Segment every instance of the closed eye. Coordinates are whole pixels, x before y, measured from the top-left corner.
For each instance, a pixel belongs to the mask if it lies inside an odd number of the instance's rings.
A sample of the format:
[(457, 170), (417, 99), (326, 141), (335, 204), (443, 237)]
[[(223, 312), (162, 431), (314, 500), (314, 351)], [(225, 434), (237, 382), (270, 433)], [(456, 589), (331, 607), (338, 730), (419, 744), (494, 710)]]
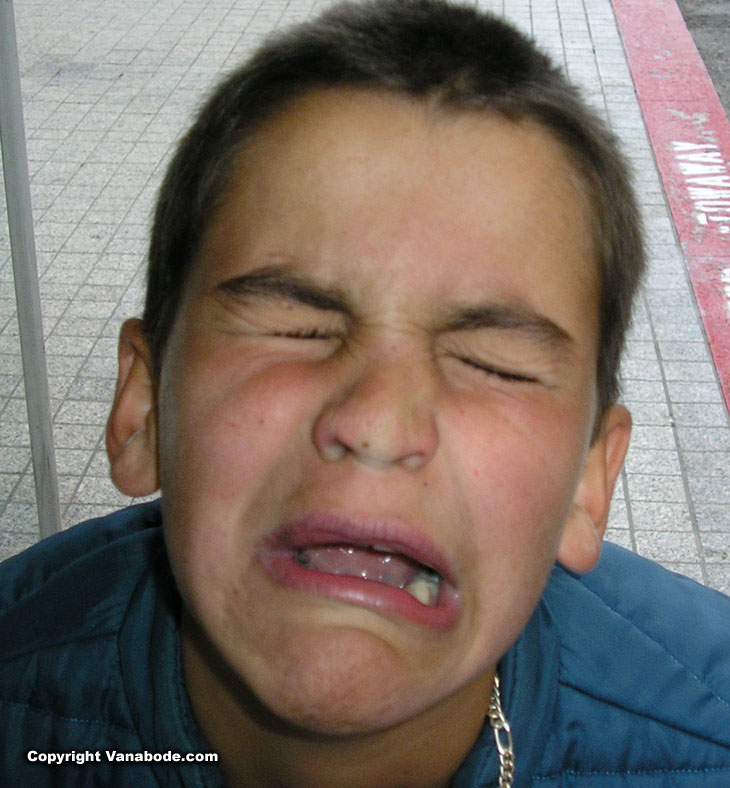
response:
[(521, 383), (537, 383), (538, 379), (536, 377), (504, 369), (480, 362), (468, 357), (462, 356), (457, 356), (458, 360), (488, 375), (497, 377), (508, 382)]
[(284, 331), (272, 331), (270, 336), (306, 340), (323, 340), (340, 339), (339, 335), (333, 332), (326, 331), (316, 328), (310, 329), (295, 329)]

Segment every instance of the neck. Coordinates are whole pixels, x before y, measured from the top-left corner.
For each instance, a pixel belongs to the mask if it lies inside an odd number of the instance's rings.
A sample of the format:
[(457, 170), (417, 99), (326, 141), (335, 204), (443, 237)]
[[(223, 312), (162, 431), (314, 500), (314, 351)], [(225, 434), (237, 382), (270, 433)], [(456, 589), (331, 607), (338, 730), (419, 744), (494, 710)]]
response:
[(365, 734), (338, 736), (318, 734), (293, 726), (270, 713), (222, 661), (192, 618), (184, 613), (182, 632), (182, 650), (186, 684), (195, 716), (212, 749), (218, 753), (221, 771), (227, 786), (237, 788), (363, 788), (445, 788), (479, 734), (487, 714), (494, 671), (487, 672), (458, 692), (414, 718), (387, 729)]

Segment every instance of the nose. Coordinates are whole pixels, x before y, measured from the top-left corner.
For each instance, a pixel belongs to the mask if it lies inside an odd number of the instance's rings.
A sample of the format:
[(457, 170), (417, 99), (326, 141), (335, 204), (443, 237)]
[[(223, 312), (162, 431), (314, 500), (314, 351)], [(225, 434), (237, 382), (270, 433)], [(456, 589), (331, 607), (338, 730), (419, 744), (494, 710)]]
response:
[(437, 450), (439, 439), (435, 407), (436, 381), (426, 362), (385, 358), (369, 362), (352, 374), (327, 402), (316, 419), (313, 432), (313, 440), (320, 455), (329, 463), (349, 456), (370, 468), (385, 469), (395, 466), (417, 469), (428, 463)]

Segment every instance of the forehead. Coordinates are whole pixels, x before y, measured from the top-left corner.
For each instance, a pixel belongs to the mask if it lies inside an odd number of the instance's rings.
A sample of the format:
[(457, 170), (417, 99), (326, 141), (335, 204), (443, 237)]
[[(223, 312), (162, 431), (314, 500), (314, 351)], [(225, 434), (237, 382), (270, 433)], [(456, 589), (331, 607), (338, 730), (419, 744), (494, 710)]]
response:
[(509, 120), (493, 112), (445, 108), (437, 104), (379, 91), (331, 90), (310, 93), (291, 102), (254, 133), (240, 152), (231, 184), (206, 236), (197, 274), (210, 280), (228, 273), (224, 268), (283, 261), (340, 282), (354, 282), (365, 268), (376, 270), (381, 285), (405, 275), (432, 282), (436, 292), (448, 288), (456, 299), (465, 298), (487, 283), (496, 292), (513, 289), (515, 268), (526, 284), (533, 277), (536, 287), (555, 277), (595, 302), (597, 274), (590, 232), (590, 209), (581, 184), (560, 143), (535, 122)]

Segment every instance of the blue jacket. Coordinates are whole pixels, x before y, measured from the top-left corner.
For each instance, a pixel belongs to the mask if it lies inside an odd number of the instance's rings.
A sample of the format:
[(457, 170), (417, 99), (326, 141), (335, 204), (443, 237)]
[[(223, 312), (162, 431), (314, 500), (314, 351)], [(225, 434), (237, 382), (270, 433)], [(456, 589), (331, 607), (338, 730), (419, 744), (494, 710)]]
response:
[[(215, 764), (180, 761), (190, 752), (206, 758), (206, 746), (195, 724), (183, 684), (178, 635), (179, 599), (172, 580), (161, 535), (159, 504), (137, 506), (79, 526), (47, 540), (0, 566), (0, 786), (83, 786), (220, 786)], [(517, 761), (516, 788), (722, 788), (730, 787), (730, 600), (616, 547), (607, 545), (599, 568), (579, 578), (556, 566), (540, 603), (526, 629), (500, 665), (505, 710), (513, 728)], [(491, 729), (487, 725), (453, 781), (454, 788), (496, 785), (497, 762)], [(39, 762), (48, 753), (63, 753), (68, 762), (58, 766)], [(149, 760), (109, 761), (110, 756)]]

